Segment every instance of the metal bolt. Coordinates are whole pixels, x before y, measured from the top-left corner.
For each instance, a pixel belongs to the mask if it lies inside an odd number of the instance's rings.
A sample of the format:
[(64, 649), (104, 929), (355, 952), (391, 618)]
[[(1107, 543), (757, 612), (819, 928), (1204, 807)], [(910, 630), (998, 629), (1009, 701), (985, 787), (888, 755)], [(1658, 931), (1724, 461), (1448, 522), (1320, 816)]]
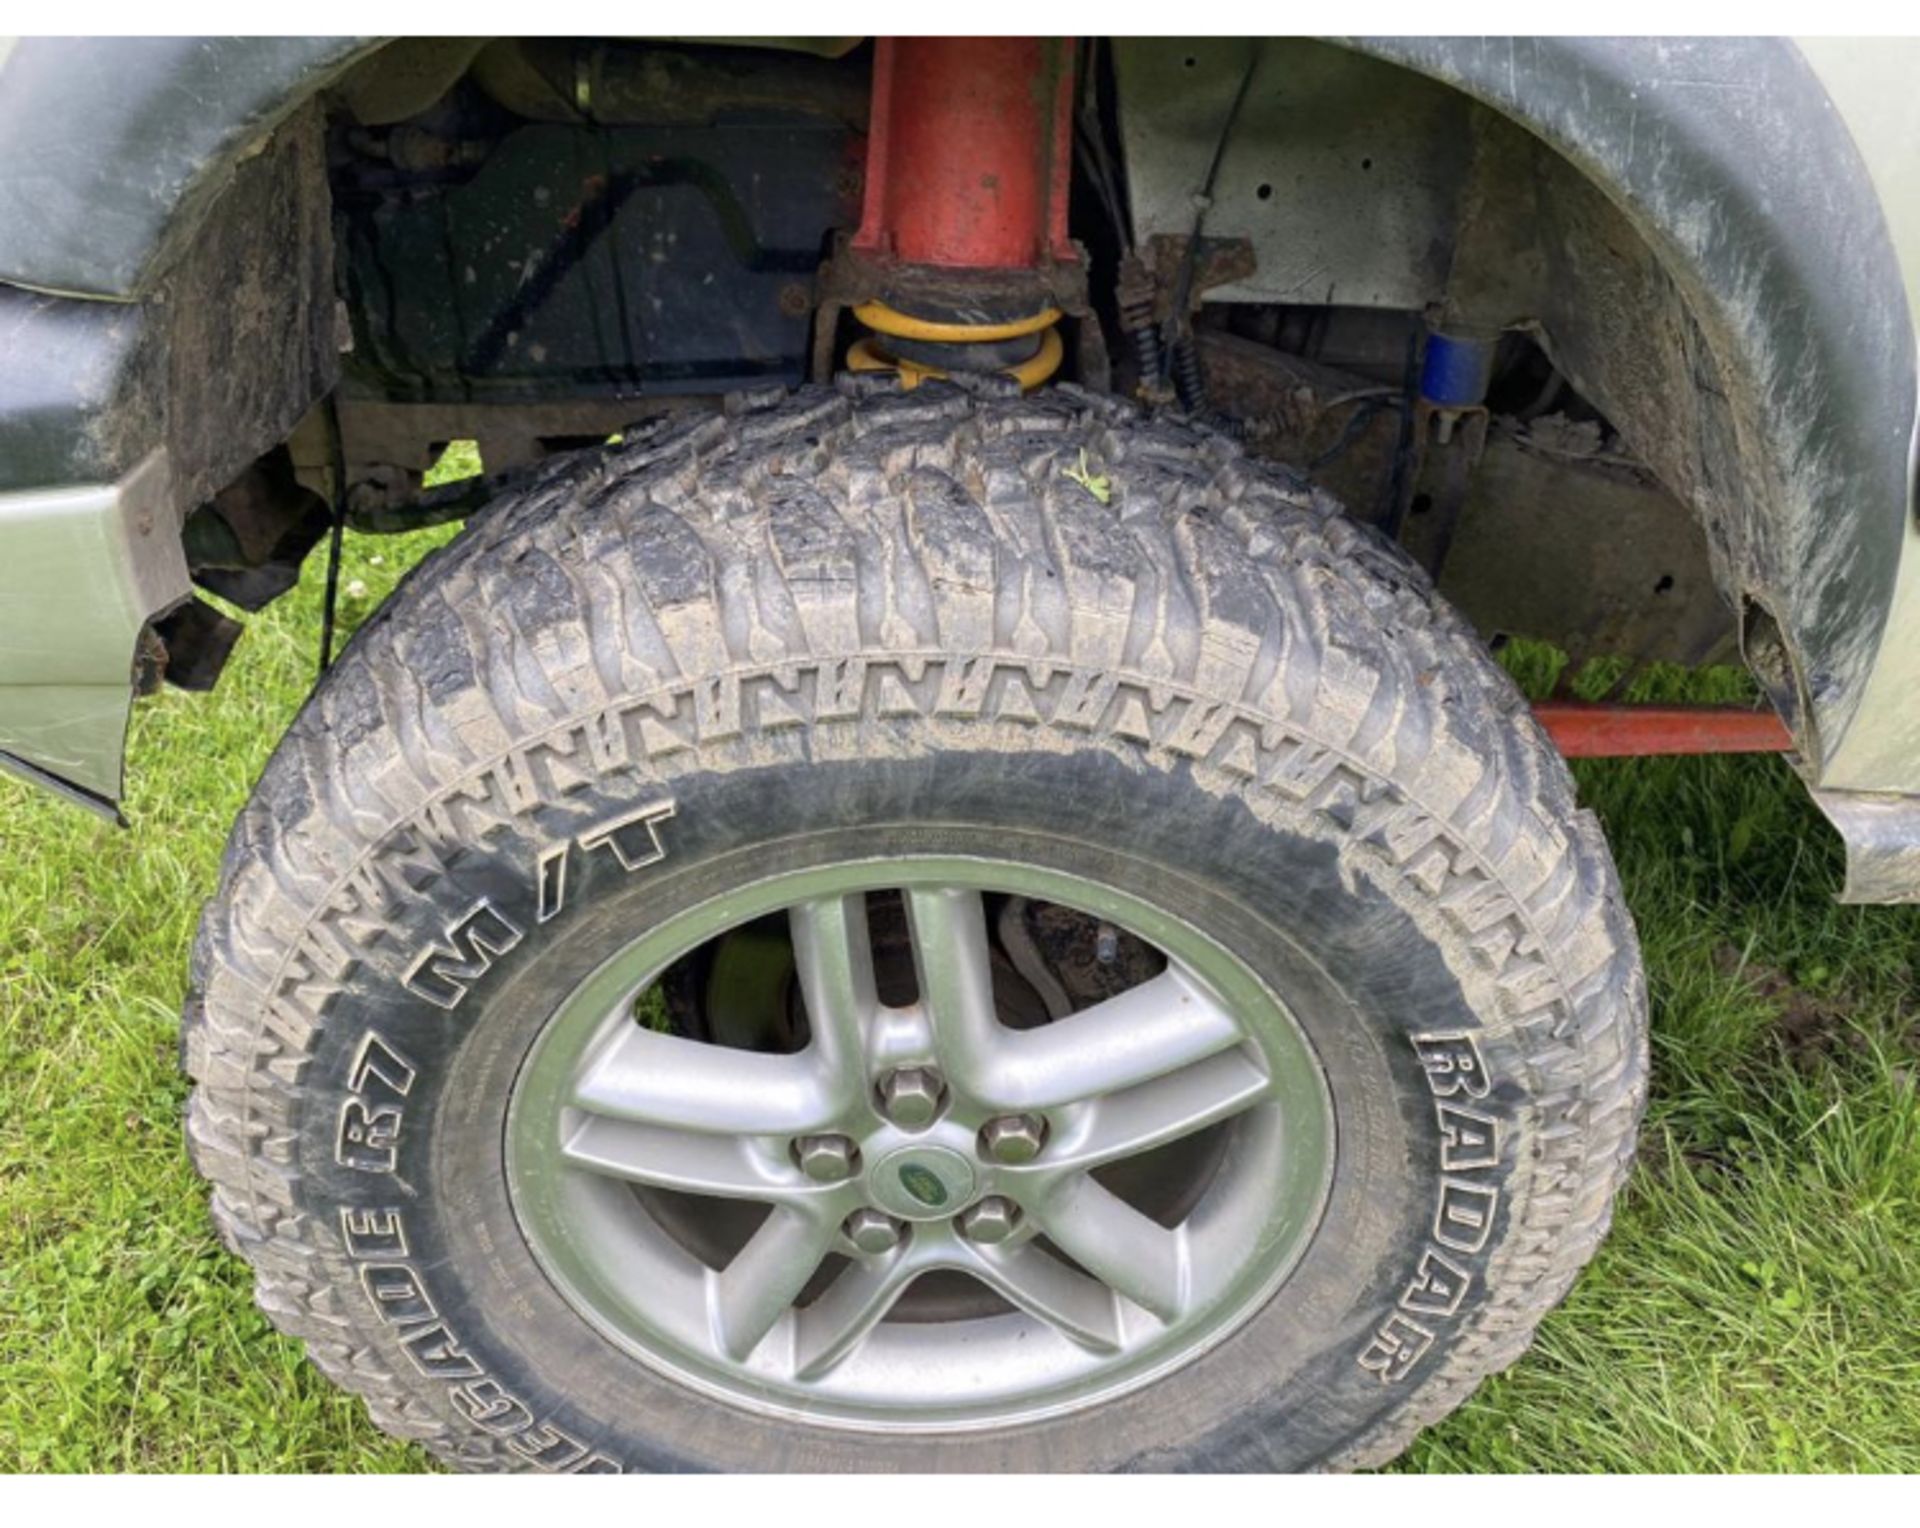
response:
[(863, 1208), (852, 1213), (845, 1222), (843, 1229), (847, 1237), (860, 1252), (875, 1255), (890, 1251), (899, 1244), (901, 1237), (900, 1223), (877, 1209)]
[(970, 1240), (982, 1244), (1002, 1243), (1012, 1235), (1020, 1218), (1020, 1211), (1012, 1201), (1000, 1196), (988, 1196), (966, 1211), (958, 1218), (959, 1231)]
[(894, 1123), (910, 1129), (930, 1124), (939, 1112), (943, 1086), (937, 1073), (927, 1068), (910, 1067), (897, 1069), (886, 1076), (880, 1084), (880, 1094), (885, 1112)]
[(982, 1130), (981, 1139), (984, 1152), (991, 1160), (1008, 1165), (1020, 1165), (1031, 1161), (1039, 1154), (1044, 1138), (1044, 1122), (1036, 1116), (1024, 1114), (1000, 1117), (990, 1121)]
[(811, 1180), (823, 1183), (837, 1182), (850, 1176), (854, 1169), (856, 1152), (853, 1142), (842, 1135), (804, 1136), (795, 1142), (795, 1154), (802, 1172)]

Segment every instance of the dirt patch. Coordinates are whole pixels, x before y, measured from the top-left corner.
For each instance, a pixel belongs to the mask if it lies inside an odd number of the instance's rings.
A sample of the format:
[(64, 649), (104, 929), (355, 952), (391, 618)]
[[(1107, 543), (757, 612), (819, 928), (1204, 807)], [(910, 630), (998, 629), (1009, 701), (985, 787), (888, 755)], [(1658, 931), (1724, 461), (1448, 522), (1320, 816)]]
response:
[(1775, 1033), (1788, 1059), (1804, 1071), (1811, 1071), (1844, 1055), (1864, 1055), (1871, 1049), (1866, 1039), (1850, 1022), (1847, 1009), (1838, 1002), (1807, 992), (1781, 969), (1745, 958), (1731, 943), (1721, 942), (1713, 951), (1712, 962), (1717, 973), (1735, 980), (1775, 1011)]

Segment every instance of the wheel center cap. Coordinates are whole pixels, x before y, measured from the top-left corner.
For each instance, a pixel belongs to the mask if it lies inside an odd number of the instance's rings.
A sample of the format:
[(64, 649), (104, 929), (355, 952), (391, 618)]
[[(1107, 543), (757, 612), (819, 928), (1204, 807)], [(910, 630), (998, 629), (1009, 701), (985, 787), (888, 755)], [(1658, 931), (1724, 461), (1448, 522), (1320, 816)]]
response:
[(973, 1167), (963, 1155), (948, 1148), (929, 1144), (900, 1148), (881, 1159), (869, 1174), (869, 1187), (876, 1204), (903, 1219), (923, 1221), (950, 1218), (971, 1201), (977, 1184)]

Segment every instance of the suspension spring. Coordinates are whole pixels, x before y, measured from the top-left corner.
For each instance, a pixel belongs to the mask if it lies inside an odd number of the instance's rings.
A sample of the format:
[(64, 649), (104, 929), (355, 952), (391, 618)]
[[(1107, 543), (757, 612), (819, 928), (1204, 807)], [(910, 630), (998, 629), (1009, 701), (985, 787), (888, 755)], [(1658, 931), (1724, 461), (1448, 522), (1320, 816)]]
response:
[(1197, 342), (1189, 329), (1181, 333), (1173, 342), (1171, 356), (1171, 371), (1176, 394), (1182, 407), (1190, 413), (1197, 413), (1206, 406), (1206, 391)]
[(925, 319), (911, 315), (876, 300), (855, 306), (853, 315), (873, 333), (853, 345), (847, 357), (849, 368), (857, 372), (896, 371), (903, 387), (911, 389), (930, 377), (949, 377), (957, 373), (1000, 374), (1011, 377), (1024, 390), (1032, 390), (1053, 375), (1063, 362), (1064, 347), (1056, 326), (1062, 313), (1051, 306), (1031, 316), (999, 322), (967, 323)]
[(1155, 314), (1155, 292), (1152, 280), (1135, 254), (1129, 252), (1122, 261), (1116, 292), (1116, 299), (1121, 329), (1132, 345), (1142, 387), (1150, 387), (1159, 379), (1161, 372), (1161, 349)]

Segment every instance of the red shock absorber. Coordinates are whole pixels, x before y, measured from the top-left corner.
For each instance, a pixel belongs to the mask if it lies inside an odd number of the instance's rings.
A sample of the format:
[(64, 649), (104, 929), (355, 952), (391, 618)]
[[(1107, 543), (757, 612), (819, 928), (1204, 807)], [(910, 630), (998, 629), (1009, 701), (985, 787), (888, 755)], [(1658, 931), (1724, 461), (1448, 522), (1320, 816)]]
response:
[(1067, 193), (1071, 144), (1071, 48), (1065, 41), (1031, 38), (880, 38), (875, 56), (865, 204), (854, 247), (870, 254), (928, 266), (960, 270), (1035, 269), (1048, 257), (1071, 261), (1076, 255), (1067, 238)]
[(862, 221), (848, 248), (849, 266), (868, 277), (854, 314), (874, 335), (855, 345), (847, 360), (854, 370), (896, 370), (906, 386), (956, 371), (1006, 372), (1030, 388), (1049, 377), (1061, 363), (1059, 292), (1082, 280), (1080, 255), (1066, 235), (1071, 160), (1072, 46), (1067, 40), (1027, 38), (882, 38), (876, 46)]

